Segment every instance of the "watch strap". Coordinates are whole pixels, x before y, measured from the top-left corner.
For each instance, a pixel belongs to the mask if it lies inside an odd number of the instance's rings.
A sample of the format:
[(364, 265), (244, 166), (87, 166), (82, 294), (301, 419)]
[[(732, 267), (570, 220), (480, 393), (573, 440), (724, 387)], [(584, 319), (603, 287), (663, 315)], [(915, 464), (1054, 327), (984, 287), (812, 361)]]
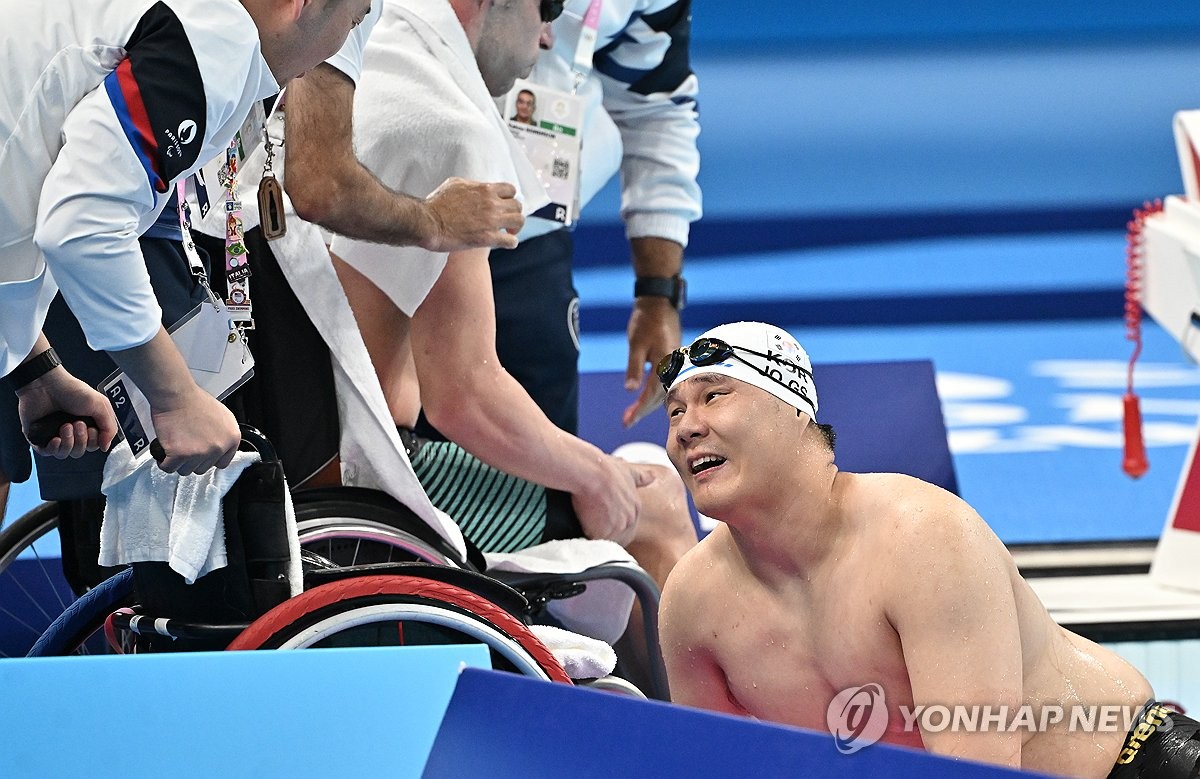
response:
[(677, 310), (681, 310), (686, 303), (686, 282), (680, 274), (670, 277), (636, 277), (634, 288), (634, 297), (654, 296), (667, 298), (673, 307)]
[(14, 392), (18, 390), (62, 364), (61, 360), (53, 348), (49, 348), (31, 359), (20, 365), (6, 376), (3, 381), (8, 388)]

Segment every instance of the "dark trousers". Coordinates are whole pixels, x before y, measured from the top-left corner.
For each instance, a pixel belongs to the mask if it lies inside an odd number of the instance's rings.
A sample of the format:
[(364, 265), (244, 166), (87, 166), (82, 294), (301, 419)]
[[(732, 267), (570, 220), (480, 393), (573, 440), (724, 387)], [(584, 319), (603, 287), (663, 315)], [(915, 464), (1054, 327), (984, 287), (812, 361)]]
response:
[[(240, 420), (258, 429), (273, 443), (293, 487), (301, 484), (339, 454), (340, 426), (331, 357), (327, 346), (293, 291), (259, 227), (246, 231), (245, 240), (250, 259), (250, 290), (255, 328), (248, 332), (248, 342), (255, 359), (254, 376), (226, 400)], [(211, 274), (214, 292), (224, 297), (226, 287), (224, 271), (224, 240), (196, 233), (196, 244), (211, 255), (215, 271)]]

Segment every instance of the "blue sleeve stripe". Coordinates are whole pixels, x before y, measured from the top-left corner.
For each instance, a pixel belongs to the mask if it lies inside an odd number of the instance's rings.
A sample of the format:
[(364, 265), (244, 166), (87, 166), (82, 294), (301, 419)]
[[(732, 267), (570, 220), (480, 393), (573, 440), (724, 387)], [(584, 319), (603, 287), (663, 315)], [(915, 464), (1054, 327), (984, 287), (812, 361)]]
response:
[[(157, 144), (153, 142), (153, 135), (148, 139), (139, 129), (132, 114), (128, 100), (122, 86), (118, 69), (108, 74), (104, 81), (104, 86), (125, 136), (147, 175), (148, 182), (154, 192), (165, 192), (166, 185), (156, 169), (155, 161), (158, 157), (155, 152)], [(125, 60), (122, 65), (126, 65), (129, 60)]]

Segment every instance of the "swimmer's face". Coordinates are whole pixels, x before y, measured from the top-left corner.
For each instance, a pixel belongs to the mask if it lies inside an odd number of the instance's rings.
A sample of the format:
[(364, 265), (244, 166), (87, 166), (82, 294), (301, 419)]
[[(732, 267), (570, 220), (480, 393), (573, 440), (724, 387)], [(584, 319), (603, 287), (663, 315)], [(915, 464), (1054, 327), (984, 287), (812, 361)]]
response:
[(698, 511), (717, 519), (725, 519), (738, 509), (752, 510), (756, 504), (778, 493), (778, 469), (788, 454), (795, 451), (809, 418), (769, 393), (739, 380), (716, 373), (704, 373), (677, 384), (668, 394), (666, 405), (669, 424), (666, 450), (690, 493)]

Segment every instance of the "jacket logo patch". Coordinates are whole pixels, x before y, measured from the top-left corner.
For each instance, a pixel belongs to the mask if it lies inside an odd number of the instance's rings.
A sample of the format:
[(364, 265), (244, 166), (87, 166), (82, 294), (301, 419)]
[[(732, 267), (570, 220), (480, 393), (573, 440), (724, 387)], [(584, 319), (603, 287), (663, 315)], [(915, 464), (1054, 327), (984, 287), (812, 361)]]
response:
[(177, 133), (179, 137), (179, 142), (183, 145), (188, 145), (194, 140), (197, 129), (197, 125), (195, 121), (189, 119), (180, 123)]
[(194, 140), (197, 133), (197, 123), (191, 119), (182, 121), (174, 132), (168, 128), (163, 131), (170, 142), (165, 151), (168, 158), (182, 157), (182, 146), (190, 144)]

